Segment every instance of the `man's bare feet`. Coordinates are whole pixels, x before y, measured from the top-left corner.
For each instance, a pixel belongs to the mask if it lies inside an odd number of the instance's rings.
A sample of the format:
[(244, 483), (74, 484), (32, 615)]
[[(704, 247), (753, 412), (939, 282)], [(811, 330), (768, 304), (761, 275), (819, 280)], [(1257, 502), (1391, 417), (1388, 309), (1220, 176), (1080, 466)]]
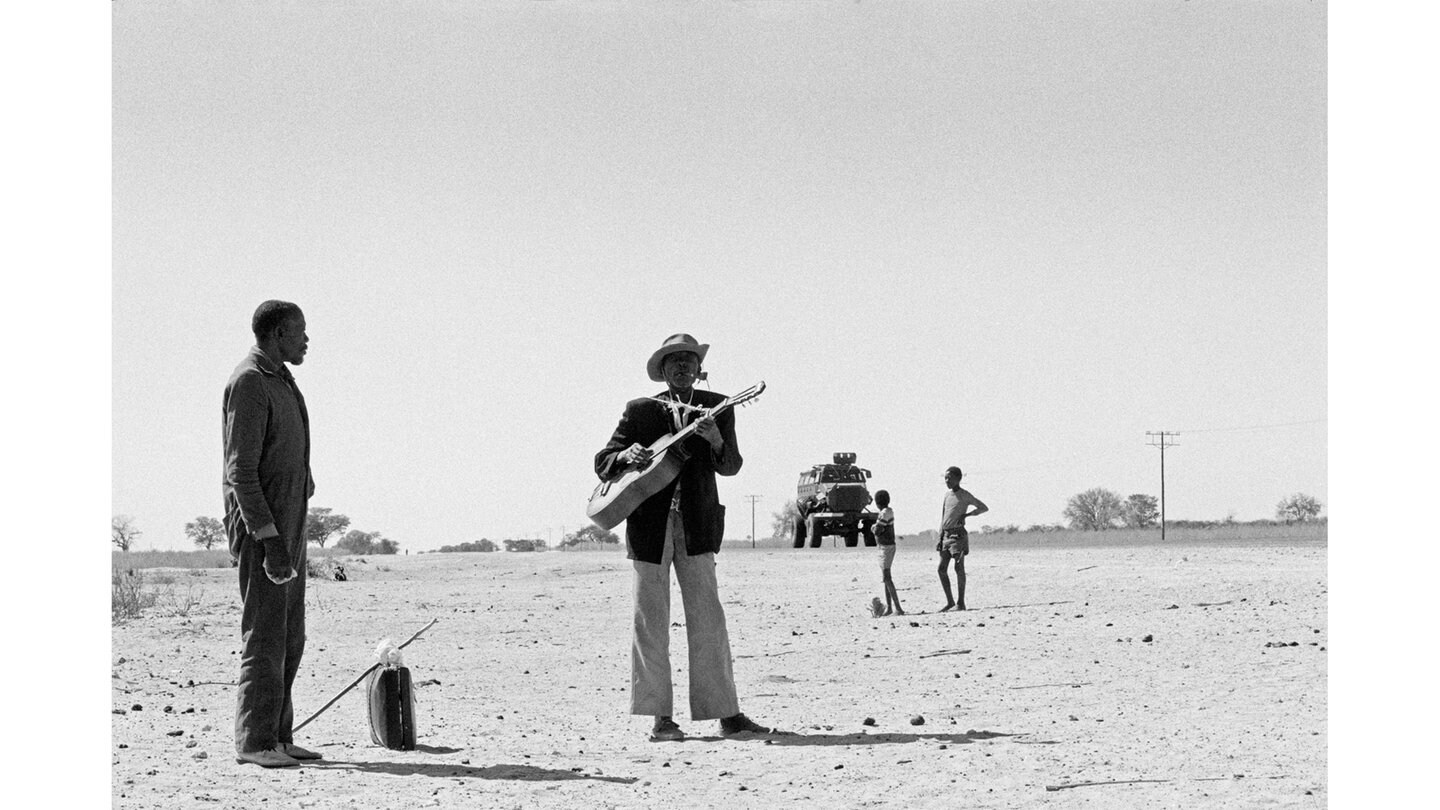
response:
[(953, 610), (957, 607), (954, 603), (950, 603), (939, 609), (938, 613), (939, 612), (945, 612)]
[(891, 615), (893, 611), (891, 607), (887, 606), (884, 610), (880, 615), (883, 616), (887, 616)]
[(896, 615), (906, 615), (902, 608), (897, 606), (894, 611)]

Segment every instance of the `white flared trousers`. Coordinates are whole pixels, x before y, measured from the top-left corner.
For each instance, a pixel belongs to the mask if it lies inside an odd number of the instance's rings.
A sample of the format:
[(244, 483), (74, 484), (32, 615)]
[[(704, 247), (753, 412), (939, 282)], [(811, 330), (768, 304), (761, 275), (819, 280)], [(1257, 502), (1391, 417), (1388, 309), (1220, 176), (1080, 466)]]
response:
[(670, 572), (672, 565), (681, 591), (688, 647), (690, 718), (696, 721), (729, 717), (739, 713), (728, 633), (717, 586), (714, 553), (691, 556), (685, 553), (685, 536), (680, 512), (670, 511), (661, 563), (657, 564), (634, 560), (634, 619), (632, 643), (632, 679), (631, 714), (673, 717), (673, 688), (669, 654), (670, 630)]

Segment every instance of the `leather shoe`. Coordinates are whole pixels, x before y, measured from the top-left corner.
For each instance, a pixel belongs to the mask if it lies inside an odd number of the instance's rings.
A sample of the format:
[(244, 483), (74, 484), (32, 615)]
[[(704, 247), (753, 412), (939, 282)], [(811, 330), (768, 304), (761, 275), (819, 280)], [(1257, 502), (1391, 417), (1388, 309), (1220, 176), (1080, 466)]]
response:
[(266, 768), (295, 767), (299, 766), (299, 761), (280, 750), (281, 746), (278, 746), (274, 749), (249, 752), (238, 752), (236, 758), (237, 763), (251, 763)]
[(293, 743), (283, 743), (279, 746), (285, 754), (297, 760), (318, 760), (323, 758), (319, 752), (312, 751), (299, 746)]
[(685, 737), (683, 730), (675, 723), (671, 717), (659, 716), (655, 721), (649, 741), (653, 742), (672, 741), (682, 741)]
[(759, 725), (742, 713), (721, 720), (721, 736), (728, 737), (743, 733), (769, 734), (774, 733), (774, 729)]

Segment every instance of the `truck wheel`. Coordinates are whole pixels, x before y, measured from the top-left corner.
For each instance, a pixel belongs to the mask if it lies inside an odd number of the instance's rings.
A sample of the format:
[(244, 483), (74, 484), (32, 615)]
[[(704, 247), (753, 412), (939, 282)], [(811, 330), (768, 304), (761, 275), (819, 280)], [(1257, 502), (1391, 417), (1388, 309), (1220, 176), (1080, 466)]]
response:
[(877, 546), (877, 542), (873, 532), (869, 527), (862, 528), (862, 534), (864, 541), (864, 545), (868, 547), (873, 547)]
[(842, 536), (846, 547), (856, 547), (858, 543), (858, 533), (852, 530), (844, 532)]
[(793, 548), (803, 548), (807, 537), (806, 524), (805, 519), (797, 519), (794, 523), (792, 532), (793, 536)]
[(808, 524), (809, 544), (811, 548), (817, 548), (821, 546), (825, 529), (824, 524), (811, 518), (806, 520)]

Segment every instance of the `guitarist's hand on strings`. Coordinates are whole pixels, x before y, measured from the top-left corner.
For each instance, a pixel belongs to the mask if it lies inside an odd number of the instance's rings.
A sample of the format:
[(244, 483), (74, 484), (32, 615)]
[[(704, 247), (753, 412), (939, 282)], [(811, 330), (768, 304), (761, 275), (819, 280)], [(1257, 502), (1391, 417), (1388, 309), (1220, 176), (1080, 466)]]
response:
[(628, 467), (635, 468), (642, 468), (650, 462), (652, 454), (650, 449), (636, 442), (620, 454), (620, 459), (622, 463)]

